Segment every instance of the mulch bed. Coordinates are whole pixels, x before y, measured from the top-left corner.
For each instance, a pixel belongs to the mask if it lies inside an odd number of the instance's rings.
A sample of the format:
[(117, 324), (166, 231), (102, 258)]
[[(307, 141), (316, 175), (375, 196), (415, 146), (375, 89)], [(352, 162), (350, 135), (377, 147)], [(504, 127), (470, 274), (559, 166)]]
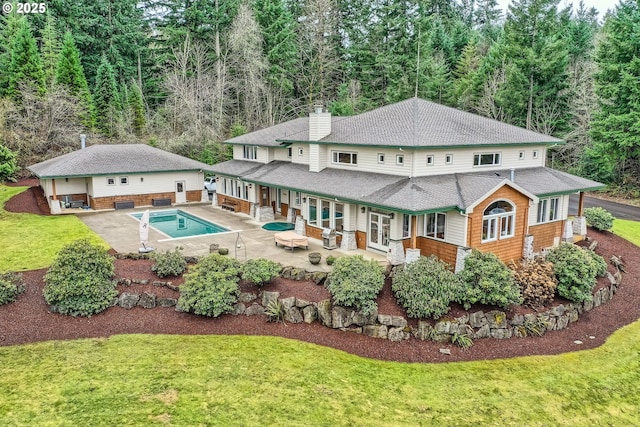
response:
[[(505, 358), (529, 355), (547, 355), (598, 347), (616, 330), (640, 318), (640, 248), (608, 232), (599, 232), (589, 229), (589, 236), (599, 242), (597, 252), (608, 260), (614, 254), (623, 257), (628, 268), (622, 283), (612, 301), (583, 314), (565, 330), (548, 332), (542, 337), (511, 338), (506, 340), (486, 339), (476, 340), (471, 348), (465, 351), (453, 345), (412, 339), (402, 342), (394, 342), (326, 328), (316, 322), (312, 324), (287, 324), (267, 322), (265, 316), (225, 315), (215, 319), (177, 312), (172, 308), (147, 309), (136, 307), (130, 310), (114, 307), (89, 318), (75, 318), (49, 312), (42, 295), (44, 269), (22, 273), (27, 289), (14, 303), (0, 306), (0, 345), (4, 346), (43, 341), (112, 336), (116, 334), (137, 333), (194, 335), (231, 334), (280, 336), (330, 347), (369, 358), (407, 362), (445, 362)], [(330, 296), (324, 287), (307, 282), (279, 279), (262, 289), (280, 292), (281, 297), (294, 296), (311, 301), (319, 301)], [(116, 276), (131, 279), (161, 280), (151, 272), (151, 263), (147, 260), (116, 260)], [(387, 282), (378, 299), (379, 312), (384, 314), (403, 315), (405, 310), (398, 306)], [(7, 205), (15, 212), (27, 212), (40, 214), (40, 208), (28, 191), (11, 199)], [(177, 297), (177, 291), (150, 285), (119, 286), (118, 290), (136, 293), (151, 292), (160, 297)], [(448, 317), (458, 316), (462, 311), (462, 307), (454, 306)], [(440, 348), (450, 348), (451, 355), (440, 354)], [(244, 291), (258, 291), (243, 285)], [(484, 307), (472, 307), (473, 311), (490, 308)], [(598, 286), (606, 285), (604, 280), (600, 280)], [(175, 279), (174, 284), (180, 284), (182, 279)], [(574, 344), (579, 339), (583, 344)]]

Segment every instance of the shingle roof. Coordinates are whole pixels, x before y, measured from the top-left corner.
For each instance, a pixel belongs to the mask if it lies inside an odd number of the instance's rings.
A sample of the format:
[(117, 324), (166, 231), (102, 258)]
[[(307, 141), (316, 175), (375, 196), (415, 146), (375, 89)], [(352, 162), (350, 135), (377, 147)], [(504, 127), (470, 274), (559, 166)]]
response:
[[(406, 147), (455, 147), (504, 144), (561, 144), (562, 140), (470, 113), (418, 98), (412, 98), (407, 100), (378, 108), (358, 115), (346, 117), (332, 117), (331, 133), (319, 141), (323, 143), (377, 146)], [(281, 142), (309, 142), (308, 118), (300, 118), (232, 139), (228, 143), (278, 146)]]
[[(295, 190), (342, 200), (362, 203), (410, 213), (415, 213), (456, 208), (464, 210), (471, 206), (489, 191), (510, 178), (510, 170), (492, 171), (417, 177), (411, 178), (393, 175), (328, 168), (320, 172), (309, 172), (308, 165), (277, 161), (256, 166), (255, 162), (233, 160), (213, 166), (217, 174), (239, 177), (247, 181)], [(519, 169), (515, 171), (515, 184), (527, 191), (538, 196), (543, 196), (555, 193), (569, 193), (603, 187), (599, 183), (543, 167)], [(247, 172), (239, 173), (242, 169)]]
[(79, 176), (86, 176), (131, 173), (141, 173), (200, 170), (211, 171), (213, 166), (142, 144), (106, 144), (104, 145), (95, 145), (44, 161), (28, 167), (30, 171), (40, 178), (49, 178)]

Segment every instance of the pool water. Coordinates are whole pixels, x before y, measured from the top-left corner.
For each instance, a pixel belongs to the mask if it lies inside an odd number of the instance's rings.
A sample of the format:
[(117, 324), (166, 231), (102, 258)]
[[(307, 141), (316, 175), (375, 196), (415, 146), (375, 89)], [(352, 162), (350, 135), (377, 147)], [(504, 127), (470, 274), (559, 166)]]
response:
[[(172, 238), (180, 238), (220, 233), (230, 231), (229, 229), (190, 214), (179, 209), (171, 209), (173, 210), (154, 211), (150, 212), (150, 226)], [(136, 219), (140, 220), (143, 214), (141, 213), (132, 214)]]

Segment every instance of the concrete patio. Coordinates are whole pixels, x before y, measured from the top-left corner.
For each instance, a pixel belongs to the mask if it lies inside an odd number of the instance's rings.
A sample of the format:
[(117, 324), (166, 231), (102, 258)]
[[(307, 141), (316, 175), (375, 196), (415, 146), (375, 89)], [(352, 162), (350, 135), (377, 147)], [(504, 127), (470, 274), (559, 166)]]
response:
[[(275, 247), (273, 231), (264, 230), (261, 224), (248, 215), (228, 212), (207, 203), (201, 204), (176, 205), (170, 208), (177, 208), (232, 230), (229, 232), (211, 235), (172, 239), (152, 227), (149, 233), (148, 246), (154, 247), (158, 251), (172, 250), (178, 246), (182, 247), (184, 255), (199, 256), (209, 254), (210, 244), (217, 244), (222, 248), (229, 248), (229, 256), (242, 261), (253, 258), (268, 258), (287, 266), (293, 266), (306, 269), (308, 271), (327, 271), (331, 268), (325, 262), (327, 256), (332, 255), (336, 257), (360, 254), (367, 259), (374, 259), (386, 265), (386, 255), (363, 250), (343, 251), (339, 249), (329, 250), (323, 248), (320, 240), (309, 238), (309, 249), (297, 248), (292, 251), (281, 246)], [(101, 212), (87, 212), (77, 217), (99, 235), (115, 250), (120, 253), (137, 252), (140, 247), (139, 232), (139, 222), (130, 214), (142, 212), (148, 208), (150, 211), (167, 209), (167, 207), (162, 208), (142, 207), (144, 208)], [(312, 265), (308, 259), (309, 252), (320, 252), (323, 260), (317, 265)], [(282, 216), (275, 221), (287, 221)]]

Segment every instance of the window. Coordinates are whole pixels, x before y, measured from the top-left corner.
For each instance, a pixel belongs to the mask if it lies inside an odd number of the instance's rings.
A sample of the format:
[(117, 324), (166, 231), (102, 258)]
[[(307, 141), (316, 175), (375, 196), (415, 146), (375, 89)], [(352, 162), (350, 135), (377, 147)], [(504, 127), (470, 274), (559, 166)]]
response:
[(537, 150), (533, 150), (532, 154), (532, 158), (535, 159), (539, 158), (538, 157), (538, 152)]
[(428, 237), (441, 240), (445, 239), (446, 213), (432, 213), (425, 216), (425, 235)]
[(399, 165), (403, 165), (404, 163), (404, 155), (396, 155), (396, 164)]
[(309, 197), (311, 198), (308, 198), (308, 221), (309, 225), (317, 225), (317, 211), (318, 199)]
[(496, 201), (488, 206), (485, 210), (483, 214), (482, 243), (510, 237), (514, 236), (515, 224), (514, 207), (509, 201)]
[(383, 164), (385, 160), (385, 154), (383, 153), (378, 153), (378, 163)]
[(556, 198), (540, 199), (538, 206), (537, 219), (537, 223), (543, 223), (558, 220), (559, 216), (559, 197), (554, 197)]
[(300, 206), (301, 202), (301, 192), (297, 192), (297, 190), (295, 193), (294, 204), (298, 206)]
[(339, 203), (335, 203), (334, 225), (336, 232), (341, 233), (343, 230), (344, 208), (344, 205)]
[(445, 164), (452, 164), (453, 162), (453, 154), (446, 154), (445, 159)]
[(107, 178), (107, 185), (113, 186), (114, 184), (115, 186), (115, 178)]
[(519, 157), (518, 155), (519, 160), (521, 160), (525, 159), (525, 151), (519, 151)]
[(292, 157), (292, 149), (293, 148), (289, 147), (287, 149), (287, 157), (290, 158)]
[(253, 160), (257, 159), (257, 146), (250, 146), (244, 145), (243, 148), (243, 158)]
[(500, 153), (483, 153), (479, 154), (474, 154), (474, 166), (483, 166), (500, 165), (500, 157), (501, 157)]
[(331, 211), (330, 202), (326, 200), (321, 200), (321, 205), (322, 209), (321, 216), (321, 226), (324, 228), (330, 228), (331, 220)]
[(128, 183), (128, 177), (120, 177), (119, 180), (120, 180), (120, 184), (123, 185), (127, 185)]
[(298, 156), (303, 156), (303, 148), (301, 147), (299, 148), (298, 149)]
[(411, 219), (411, 215), (408, 215), (404, 214), (403, 217), (403, 238), (406, 238), (410, 236)]
[(426, 158), (426, 165), (429, 166), (433, 166), (434, 164), (434, 155), (427, 155)]
[(357, 165), (357, 153), (349, 152), (344, 152), (332, 151), (332, 162), (342, 164)]

